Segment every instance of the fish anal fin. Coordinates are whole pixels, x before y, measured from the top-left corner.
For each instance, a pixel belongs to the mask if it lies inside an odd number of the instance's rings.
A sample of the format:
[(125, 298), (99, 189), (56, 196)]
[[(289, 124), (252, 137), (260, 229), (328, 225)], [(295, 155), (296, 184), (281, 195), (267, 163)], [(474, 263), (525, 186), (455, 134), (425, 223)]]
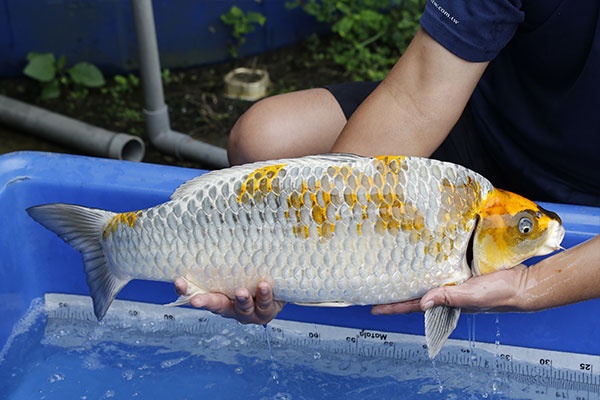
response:
[(294, 304), (302, 306), (319, 307), (347, 307), (355, 305), (355, 304), (350, 303), (346, 302), (339, 302), (334, 301), (330, 302), (313, 302), (315, 303), (307, 302), (295, 302)]
[(425, 311), (425, 333), (429, 358), (433, 359), (439, 352), (450, 335), (455, 329), (459, 319), (461, 311), (461, 309), (459, 308), (444, 306), (435, 306)]
[(180, 306), (190, 304), (191, 298), (198, 294), (205, 294), (210, 292), (202, 288), (198, 285), (192, 281), (184, 277), (181, 278), (186, 281), (187, 285), (187, 289), (185, 293), (181, 295), (173, 302), (164, 305), (169, 307)]

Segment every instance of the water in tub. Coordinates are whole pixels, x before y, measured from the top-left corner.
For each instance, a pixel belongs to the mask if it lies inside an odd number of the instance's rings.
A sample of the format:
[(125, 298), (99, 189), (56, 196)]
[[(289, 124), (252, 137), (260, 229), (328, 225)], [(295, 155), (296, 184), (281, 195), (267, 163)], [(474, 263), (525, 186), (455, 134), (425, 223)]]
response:
[(555, 375), (549, 376), (543, 365), (518, 362), (491, 345), (486, 351), (473, 342), (449, 343), (433, 362), (428, 358), (423, 337), (275, 320), (268, 326), (246, 326), (199, 310), (166, 308), (159, 306), (118, 300), (101, 323), (97, 322), (91, 311), (89, 298), (80, 296), (46, 295), (45, 299), (35, 299), (29, 312), (17, 326), (0, 356), (0, 399), (7, 399), (231, 399), (384, 399), (389, 398), (422, 399), (541, 399), (563, 394), (582, 399), (600, 399), (599, 385), (570, 387), (558, 384)]

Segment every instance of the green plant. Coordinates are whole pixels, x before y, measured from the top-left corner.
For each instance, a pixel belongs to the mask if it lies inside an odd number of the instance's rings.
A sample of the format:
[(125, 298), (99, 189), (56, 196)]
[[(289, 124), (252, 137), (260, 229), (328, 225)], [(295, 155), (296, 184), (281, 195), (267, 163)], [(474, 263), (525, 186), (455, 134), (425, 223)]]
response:
[(354, 80), (377, 80), (382, 79), (404, 51), (419, 27), (419, 19), (425, 4), (424, 0), (293, 0), (287, 3), (288, 7), (300, 7), (319, 21), (330, 24), (333, 35), (327, 48), (323, 49), (319, 38), (313, 38), (313, 53), (316, 59), (329, 58), (348, 71)]
[(132, 107), (130, 103), (126, 99), (131, 98), (131, 94), (139, 87), (140, 80), (135, 74), (121, 75), (114, 75), (112, 82), (101, 89), (102, 95), (110, 96), (110, 100), (106, 108), (106, 112), (112, 115), (118, 120), (134, 122), (143, 122), (143, 114), (140, 107), (137, 103)]
[(102, 94), (111, 96), (115, 100), (120, 100), (122, 94), (126, 93), (130, 93), (139, 86), (139, 79), (136, 75), (128, 74), (127, 76), (121, 75), (115, 75), (113, 78), (113, 85), (107, 85), (100, 90)]
[(165, 86), (171, 84), (173, 81), (173, 77), (170, 70), (168, 69), (163, 69), (161, 72), (162, 81)]
[(61, 86), (72, 85), (77, 89), (82, 89), (79, 95), (84, 95), (88, 92), (86, 88), (95, 88), (103, 86), (105, 82), (104, 78), (100, 70), (92, 64), (87, 62), (80, 62), (74, 65), (70, 69), (65, 69), (66, 62), (64, 55), (56, 59), (53, 53), (36, 53), (32, 52), (27, 55), (28, 64), (24, 68), (23, 73), (27, 76), (41, 83), (41, 90), (40, 97), (43, 99), (51, 99), (60, 97), (61, 91)]
[(220, 19), (224, 24), (232, 27), (232, 35), (235, 40), (234, 44), (230, 46), (229, 50), (233, 57), (238, 57), (239, 53), (239, 48), (246, 42), (246, 35), (255, 31), (256, 25), (265, 26), (266, 18), (263, 14), (251, 11), (245, 12), (237, 6), (232, 6), (229, 11), (221, 15)]

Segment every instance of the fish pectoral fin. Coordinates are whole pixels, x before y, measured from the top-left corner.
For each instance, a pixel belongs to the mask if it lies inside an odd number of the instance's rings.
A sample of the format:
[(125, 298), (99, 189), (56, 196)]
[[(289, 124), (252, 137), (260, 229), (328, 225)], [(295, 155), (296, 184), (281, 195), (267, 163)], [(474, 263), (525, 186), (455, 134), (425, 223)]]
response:
[(181, 295), (173, 302), (164, 305), (170, 307), (186, 305), (190, 304), (191, 298), (198, 294), (205, 294), (209, 292), (201, 288), (196, 284), (188, 279), (183, 277), (187, 284), (187, 288), (186, 293)]
[(444, 306), (435, 306), (425, 311), (425, 333), (429, 358), (433, 359), (439, 352), (450, 335), (455, 329), (461, 313), (461, 309), (459, 308)]
[(307, 302), (296, 302), (292, 304), (294, 304), (302, 306), (321, 307), (347, 307), (352, 306), (355, 304), (339, 301), (341, 302), (332, 301), (334, 302), (313, 302), (315, 303)]

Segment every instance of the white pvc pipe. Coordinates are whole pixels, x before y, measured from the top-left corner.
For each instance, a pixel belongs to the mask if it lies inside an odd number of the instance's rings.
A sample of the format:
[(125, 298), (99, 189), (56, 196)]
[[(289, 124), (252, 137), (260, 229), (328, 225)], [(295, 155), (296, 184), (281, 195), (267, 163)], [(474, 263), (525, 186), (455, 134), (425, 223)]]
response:
[(126, 134), (113, 132), (25, 103), (0, 95), (0, 122), (39, 137), (81, 150), (91, 155), (131, 161), (140, 161), (144, 158), (145, 148), (144, 142), (139, 137)]
[(151, 0), (132, 0), (132, 4), (139, 52), (140, 73), (144, 94), (144, 111), (146, 127), (146, 132), (151, 143), (162, 152), (173, 155), (180, 159), (186, 159), (219, 168), (223, 168), (229, 166), (226, 150), (220, 147), (201, 142), (192, 138), (188, 135), (174, 131), (170, 127), (168, 109), (164, 101), (161, 73), (153, 11)]

